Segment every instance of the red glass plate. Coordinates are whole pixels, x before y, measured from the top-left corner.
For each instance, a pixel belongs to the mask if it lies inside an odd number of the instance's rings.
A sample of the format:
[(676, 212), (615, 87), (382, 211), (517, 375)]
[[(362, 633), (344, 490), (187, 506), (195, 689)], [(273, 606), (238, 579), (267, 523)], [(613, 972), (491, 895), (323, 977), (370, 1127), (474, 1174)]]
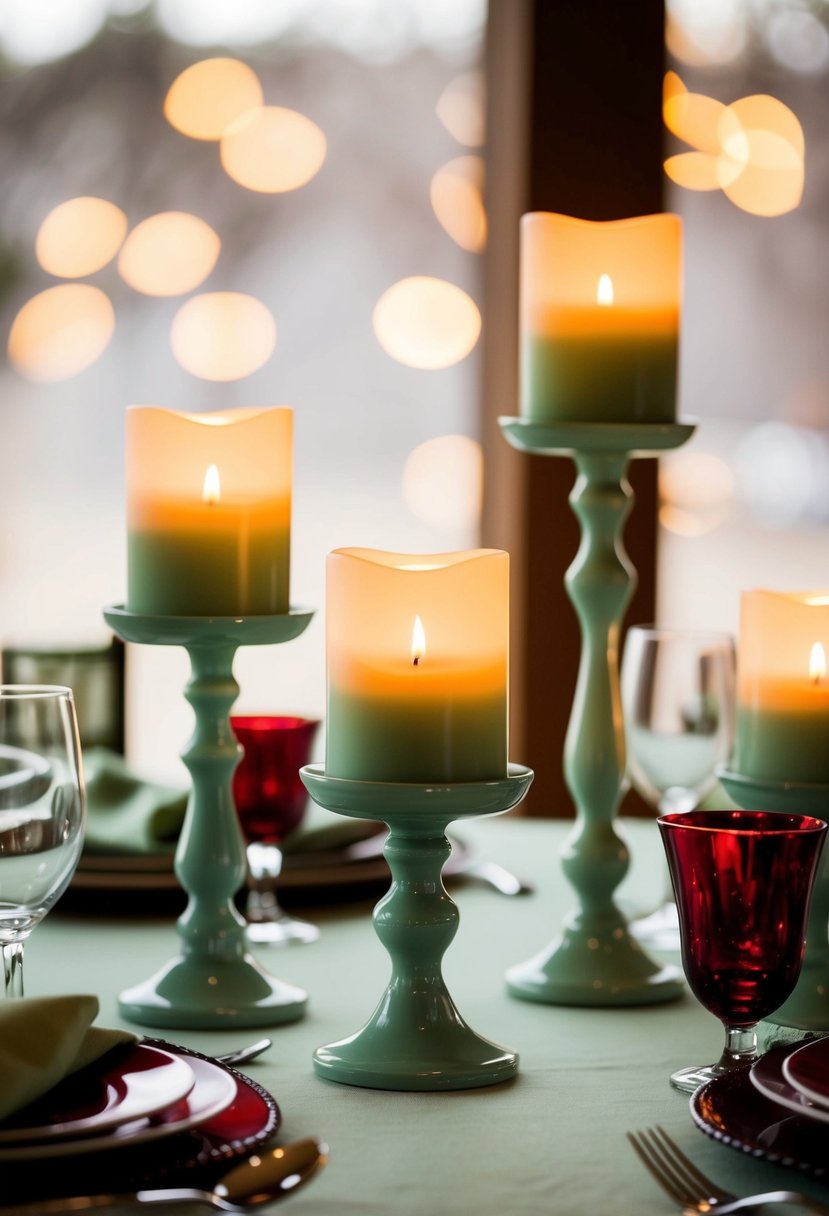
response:
[(829, 1106), (829, 1039), (820, 1039), (801, 1046), (783, 1061), (783, 1075), (791, 1086), (815, 1105), (826, 1110)]
[[(762, 1095), (749, 1078), (749, 1069), (740, 1069), (708, 1082), (693, 1094), (690, 1101), (691, 1116), (697, 1127), (707, 1135), (741, 1152), (820, 1177), (829, 1177), (829, 1158), (827, 1154), (827, 1131), (823, 1124), (809, 1117), (792, 1113), (785, 1107)], [(771, 1060), (774, 1067), (781, 1068), (783, 1059), (800, 1045), (786, 1045), (769, 1051), (763, 1059)]]
[(41, 1142), (90, 1135), (99, 1135), (120, 1125), (153, 1115), (186, 1097), (194, 1087), (195, 1077), (192, 1069), (185, 1059), (161, 1048), (135, 1043), (114, 1052), (63, 1081), (43, 1097), (0, 1125), (0, 1146), (33, 1141)]
[(789, 1045), (789, 1050), (784, 1056), (772, 1051), (767, 1053), (751, 1067), (749, 1076), (752, 1083), (758, 1091), (768, 1098), (796, 1114), (825, 1123), (829, 1123), (829, 1112), (811, 1102), (807, 1097), (792, 1086), (785, 1076), (785, 1066), (790, 1054), (796, 1054), (799, 1045)]
[[(158, 1040), (148, 1042), (187, 1060), (196, 1072), (200, 1060), (232, 1079), (234, 1092), (231, 1102), (220, 1111), (187, 1130), (177, 1129), (173, 1121), (167, 1124), (166, 1133), (148, 1143), (137, 1136), (128, 1135), (105, 1147), (104, 1151), (62, 1157), (59, 1170), (44, 1169), (38, 1161), (12, 1159), (2, 1165), (3, 1203), (52, 1197), (114, 1192), (161, 1186), (210, 1186), (233, 1159), (248, 1155), (254, 1149), (274, 1138), (281, 1123), (281, 1113), (275, 1099), (255, 1082), (227, 1065), (222, 1065), (194, 1051)], [(76, 1147), (89, 1141), (74, 1141)]]

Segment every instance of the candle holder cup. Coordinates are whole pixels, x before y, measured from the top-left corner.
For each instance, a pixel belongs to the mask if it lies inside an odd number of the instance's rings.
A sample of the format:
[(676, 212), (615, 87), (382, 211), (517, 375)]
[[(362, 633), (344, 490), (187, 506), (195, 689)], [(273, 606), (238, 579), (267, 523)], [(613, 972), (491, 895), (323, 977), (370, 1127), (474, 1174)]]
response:
[(127, 1020), (151, 1026), (201, 1029), (231, 1026), (277, 1025), (303, 1017), (308, 997), (302, 990), (268, 975), (245, 949), (245, 922), (233, 904), (233, 896), (243, 884), (246, 872), (244, 843), (232, 799), (231, 778), (242, 753), (229, 723), (229, 712), (240, 690), (232, 671), (236, 649), (242, 645), (263, 645), (291, 641), (304, 631), (314, 614), (309, 610), (293, 609), (287, 614), (243, 617), (198, 617), (149, 615), (113, 605), (103, 612), (108, 624), (124, 641), (143, 644), (183, 646), (188, 652), (193, 673), (184, 693), (196, 713), (195, 732), (181, 756), (192, 777), (192, 790), (176, 856), (175, 871), (190, 900), (178, 923), (182, 952), (152, 978), (119, 994), (119, 1009)]
[(695, 431), (694, 423), (534, 422), (520, 417), (502, 417), (499, 422), (508, 443), (524, 453), (573, 458), (579, 474), (569, 500), (581, 526), (582, 544), (564, 579), (581, 626), (582, 648), (576, 691), (564, 749), (565, 778), (576, 805), (576, 823), (562, 853), (562, 869), (579, 897), (579, 907), (566, 919), (561, 936), (536, 957), (507, 971), (507, 988), (514, 997), (540, 1003), (589, 1006), (628, 1006), (665, 1002), (682, 996), (685, 987), (679, 969), (652, 961), (632, 935), (612, 896), (628, 869), (630, 854), (613, 826), (624, 778), (625, 752), (619, 691), (618, 644), (621, 622), (634, 589), (636, 574), (622, 544), (622, 530), (634, 498), (625, 474), (630, 458), (655, 455), (683, 445)]
[(370, 1021), (353, 1036), (317, 1049), (312, 1062), (318, 1075), (332, 1081), (362, 1087), (407, 1091), (455, 1090), (487, 1086), (514, 1078), (518, 1069), (518, 1055), (481, 1037), (465, 1023), (453, 1001), (442, 977), (441, 961), (457, 930), (460, 913), (442, 884), (441, 871), (452, 849), (445, 835), (448, 824), (459, 818), (503, 813), (521, 802), (533, 778), (531, 770), (511, 764), (506, 779), (447, 784), (383, 783), (330, 777), (320, 766), (305, 766), (300, 774), (313, 799), (326, 808), (349, 817), (378, 819), (390, 827), (384, 852), (394, 878), (390, 890), (375, 908), (373, 920), (378, 937), (391, 956), (393, 975)]
[[(806, 948), (798, 982), (788, 999), (773, 1013), (763, 1018), (766, 1022), (810, 1032), (829, 1032), (829, 864), (829, 849), (824, 848), (815, 877), (806, 930)], [(809, 815), (829, 822), (829, 784), (780, 781), (756, 778), (724, 767), (718, 771), (719, 780), (727, 793), (741, 808), (781, 813)]]

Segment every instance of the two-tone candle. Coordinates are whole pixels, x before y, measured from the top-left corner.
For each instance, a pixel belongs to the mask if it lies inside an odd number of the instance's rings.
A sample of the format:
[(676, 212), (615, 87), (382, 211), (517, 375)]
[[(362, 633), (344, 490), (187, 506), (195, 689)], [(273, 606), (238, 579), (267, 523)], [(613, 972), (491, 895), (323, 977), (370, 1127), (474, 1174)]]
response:
[(681, 219), (668, 213), (598, 224), (552, 213), (525, 214), (520, 231), (520, 391), (522, 415), (538, 423), (570, 422), (661, 423), (675, 420), (681, 276)]
[(738, 688), (737, 733), (734, 767), (739, 773), (762, 780), (829, 784), (829, 681), (826, 662), (829, 655), (829, 592), (786, 593), (756, 589), (742, 594), (738, 658)]
[(290, 408), (237, 409), (219, 413), (186, 414), (150, 407), (130, 407), (126, 414), (128, 548), (128, 608), (135, 612), (168, 615), (256, 615), (286, 613), (289, 605), (289, 582), (293, 412)]
[(502, 779), (507, 775), (508, 592), (508, 554), (494, 549), (435, 555), (411, 555), (364, 549), (339, 549), (327, 558), (327, 648), (328, 694), (326, 771), (329, 776), (372, 781), (407, 782), (457, 782)]

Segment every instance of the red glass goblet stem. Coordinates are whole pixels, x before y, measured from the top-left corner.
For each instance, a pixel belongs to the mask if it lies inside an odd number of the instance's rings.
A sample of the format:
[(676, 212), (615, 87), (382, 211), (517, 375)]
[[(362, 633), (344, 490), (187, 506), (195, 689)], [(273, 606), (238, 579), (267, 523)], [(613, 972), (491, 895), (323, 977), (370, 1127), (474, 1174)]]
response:
[(756, 1023), (780, 1006), (794, 989), (802, 963), (807, 915), (816, 866), (827, 828), (823, 821), (810, 817), (766, 812), (697, 810), (658, 818), (678, 907), (683, 967), (692, 991), (701, 1004), (721, 1020), (726, 1028), (726, 1047), (716, 1071), (742, 1065), (756, 1057)]

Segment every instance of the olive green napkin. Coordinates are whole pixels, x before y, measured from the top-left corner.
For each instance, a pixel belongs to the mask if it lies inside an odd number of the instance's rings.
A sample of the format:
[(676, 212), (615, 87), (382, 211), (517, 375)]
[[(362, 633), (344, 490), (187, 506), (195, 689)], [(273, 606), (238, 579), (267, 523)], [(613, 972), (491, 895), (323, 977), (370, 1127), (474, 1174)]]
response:
[(99, 1028), (92, 1025), (99, 1009), (98, 999), (91, 995), (9, 999), (0, 1004), (0, 1119), (4, 1119), (46, 1093), (65, 1077), (95, 1061), (118, 1044), (135, 1042), (136, 1036), (127, 1031)]
[[(145, 780), (117, 754), (101, 747), (84, 751), (84, 762), (87, 796), (87, 822), (84, 848), (87, 853), (103, 855), (131, 855), (154, 854), (173, 851), (183, 822), (188, 796), (186, 791)], [(374, 835), (381, 826), (373, 822), (344, 818), (322, 808), (310, 801), (302, 824), (282, 845), (285, 854), (299, 854), (341, 849)]]

